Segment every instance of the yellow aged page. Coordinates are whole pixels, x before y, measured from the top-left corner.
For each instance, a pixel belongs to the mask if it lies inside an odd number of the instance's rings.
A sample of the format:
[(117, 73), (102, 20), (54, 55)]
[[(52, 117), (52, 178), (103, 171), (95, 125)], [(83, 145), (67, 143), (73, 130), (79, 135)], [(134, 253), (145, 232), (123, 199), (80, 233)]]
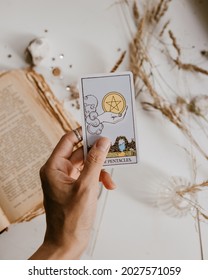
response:
[(27, 79), (26, 72), (19, 70), (4, 73), (0, 78), (0, 168), (0, 205), (2, 209), (11, 223), (23, 219), (27, 219), (28, 212), (32, 216), (33, 210), (41, 209), (42, 199), (42, 191), (40, 186), (39, 173), (39, 169), (46, 160), (54, 147), (64, 132), (62, 128), (51, 118), (44, 108), (43, 102), (39, 100), (39, 95), (34, 85)]

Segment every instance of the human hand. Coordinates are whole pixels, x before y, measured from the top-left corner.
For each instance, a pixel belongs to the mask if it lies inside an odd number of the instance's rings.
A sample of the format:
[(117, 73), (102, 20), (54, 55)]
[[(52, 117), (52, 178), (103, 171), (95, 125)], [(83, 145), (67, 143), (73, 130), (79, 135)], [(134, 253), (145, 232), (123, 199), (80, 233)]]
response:
[[(40, 248), (34, 253), (31, 259), (76, 259), (80, 257), (88, 243), (91, 229), (95, 218), (98, 195), (99, 188), (97, 187), (100, 179), (107, 189), (114, 189), (115, 185), (107, 172), (101, 170), (110, 146), (110, 140), (106, 138), (100, 138), (93, 146), (89, 152), (86, 160), (83, 165), (83, 154), (82, 147), (73, 152), (74, 147), (78, 142), (77, 137), (73, 131), (64, 135), (54, 150), (47, 162), (41, 169), (40, 173), (44, 197), (44, 203), (46, 214), (47, 227), (44, 241)], [(81, 135), (81, 129), (78, 129), (78, 130)]]

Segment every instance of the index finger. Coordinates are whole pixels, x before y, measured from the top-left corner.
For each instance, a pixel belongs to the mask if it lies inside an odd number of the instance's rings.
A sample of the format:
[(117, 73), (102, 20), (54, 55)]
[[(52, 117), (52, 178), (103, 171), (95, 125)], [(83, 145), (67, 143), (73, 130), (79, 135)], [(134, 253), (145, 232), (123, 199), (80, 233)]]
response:
[[(80, 141), (74, 131), (70, 131), (63, 136), (56, 146), (51, 155), (50, 158), (52, 157), (54, 158), (59, 157), (67, 159), (70, 157), (73, 151), (75, 145), (77, 145)], [(82, 136), (82, 132), (81, 127), (80, 127), (76, 129), (80, 135), (81, 136)]]

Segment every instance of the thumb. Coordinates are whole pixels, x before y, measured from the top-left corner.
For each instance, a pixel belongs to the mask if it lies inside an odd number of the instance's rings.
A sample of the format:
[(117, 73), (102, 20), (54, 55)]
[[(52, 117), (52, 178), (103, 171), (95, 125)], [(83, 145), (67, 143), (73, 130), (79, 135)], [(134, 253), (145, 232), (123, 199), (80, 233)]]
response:
[(80, 179), (82, 179), (86, 181), (91, 182), (95, 180), (99, 181), (99, 176), (108, 152), (110, 147), (110, 141), (108, 138), (105, 137), (99, 138), (90, 150), (87, 156), (84, 166), (84, 168), (81, 174)]

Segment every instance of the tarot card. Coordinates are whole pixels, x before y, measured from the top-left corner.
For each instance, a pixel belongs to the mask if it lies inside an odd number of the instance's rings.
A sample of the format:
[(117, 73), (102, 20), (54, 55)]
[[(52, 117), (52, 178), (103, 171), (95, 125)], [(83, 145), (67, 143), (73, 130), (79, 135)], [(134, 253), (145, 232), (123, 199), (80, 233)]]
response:
[(80, 87), (81, 91), (80, 98), (83, 116), (83, 130), (84, 150), (85, 156), (96, 140), (101, 137), (108, 137), (111, 141), (111, 146), (109, 152), (105, 161), (104, 166), (115, 166), (137, 164), (138, 162), (138, 149), (137, 132), (135, 120), (135, 110), (134, 106), (135, 100), (132, 72), (125, 72), (123, 73), (114, 73), (82, 77)]

